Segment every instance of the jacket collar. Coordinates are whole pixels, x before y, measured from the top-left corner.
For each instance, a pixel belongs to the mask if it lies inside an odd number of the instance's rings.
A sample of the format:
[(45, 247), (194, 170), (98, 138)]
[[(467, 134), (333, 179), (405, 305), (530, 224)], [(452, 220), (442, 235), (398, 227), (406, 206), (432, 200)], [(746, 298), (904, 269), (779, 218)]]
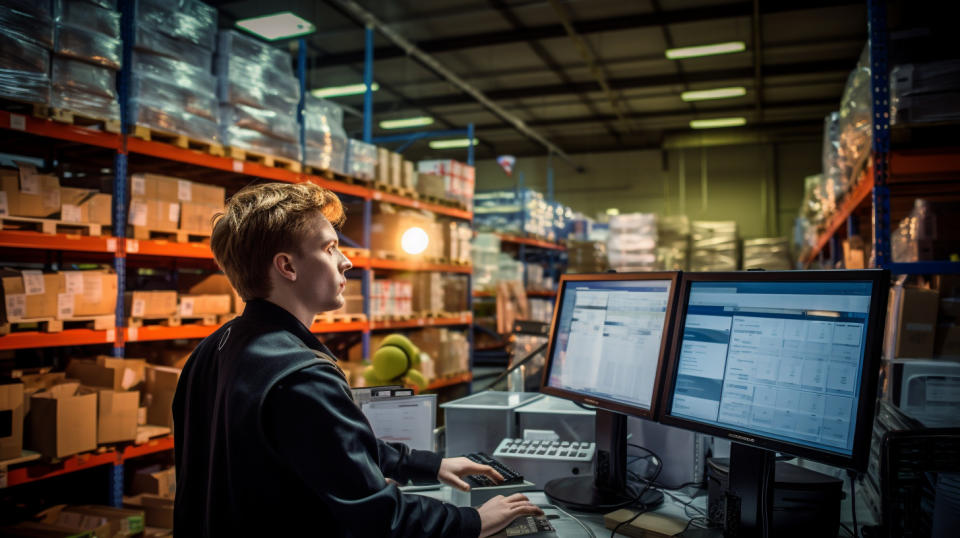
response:
[(258, 324), (272, 325), (296, 335), (309, 349), (321, 352), (336, 360), (332, 352), (321, 342), (295, 316), (280, 306), (265, 299), (254, 299), (247, 301), (241, 317)]

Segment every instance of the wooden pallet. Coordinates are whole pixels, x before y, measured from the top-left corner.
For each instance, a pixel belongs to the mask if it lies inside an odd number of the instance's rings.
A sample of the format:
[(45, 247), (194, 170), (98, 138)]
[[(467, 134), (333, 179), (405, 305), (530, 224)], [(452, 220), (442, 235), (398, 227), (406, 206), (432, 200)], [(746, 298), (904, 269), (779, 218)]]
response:
[(83, 328), (97, 330), (105, 330), (114, 329), (116, 325), (116, 318), (114, 314), (95, 316), (78, 316), (65, 319), (45, 318), (36, 318), (14, 321), (0, 324), (0, 336), (20, 331), (37, 331), (47, 333), (59, 333), (66, 329)]
[(2, 216), (0, 220), (3, 230), (35, 231), (47, 234), (69, 234), (91, 236), (103, 236), (105, 231), (109, 234), (110, 227), (99, 224), (66, 222), (61, 220), (41, 218), (13, 216)]
[(134, 125), (131, 135), (138, 138), (148, 141), (155, 141), (170, 144), (183, 149), (190, 149), (216, 156), (225, 156), (224, 148), (221, 144), (192, 138), (184, 134), (172, 133), (155, 129), (144, 125)]
[(394, 185), (391, 185), (378, 182), (372, 182), (371, 187), (377, 190), (387, 193), (414, 199), (418, 199), (418, 194), (412, 189), (407, 188)]
[(300, 162), (288, 158), (270, 155), (266, 154), (234, 147), (226, 147), (227, 156), (234, 159), (249, 162), (257, 163), (268, 167), (284, 169), (294, 173), (302, 173), (302, 166)]
[(314, 320), (315, 323), (342, 323), (365, 322), (367, 319), (366, 315), (362, 313), (346, 314), (337, 314), (323, 313), (316, 316)]
[(305, 169), (308, 174), (319, 176), (329, 180), (364, 186), (369, 185), (369, 180), (359, 178), (327, 169), (324, 169), (307, 165)]
[(19, 101), (7, 98), (0, 98), (0, 109), (13, 113), (16, 113), (41, 119), (50, 119), (50, 109), (49, 105)]
[(126, 328), (139, 328), (149, 326), (178, 327), (182, 325), (182, 318), (178, 315), (172, 315), (170, 316), (157, 316), (135, 317), (128, 317), (126, 320)]
[(49, 116), (51, 120), (63, 123), (86, 127), (93, 127), (106, 132), (116, 133), (120, 133), (120, 120), (94, 117), (81, 112), (51, 107), (49, 110)]
[(206, 326), (213, 326), (219, 324), (219, 316), (216, 314), (205, 314), (207, 315), (202, 315), (180, 316), (181, 324), (188, 324)]
[(131, 231), (128, 235), (129, 238), (141, 240), (161, 239), (181, 243), (204, 243), (209, 241), (210, 237), (210, 233), (181, 230), (164, 230), (154, 229), (143, 226), (130, 226)]
[(419, 318), (419, 314), (396, 315), (394, 314), (392, 315), (375, 315), (371, 316), (372, 321), (376, 322), (397, 321), (407, 321)]

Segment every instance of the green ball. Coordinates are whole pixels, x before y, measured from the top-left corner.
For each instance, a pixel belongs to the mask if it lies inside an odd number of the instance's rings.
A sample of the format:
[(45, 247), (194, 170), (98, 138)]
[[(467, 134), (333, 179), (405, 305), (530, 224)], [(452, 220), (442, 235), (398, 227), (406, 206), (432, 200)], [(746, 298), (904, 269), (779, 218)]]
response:
[(379, 348), (374, 354), (372, 360), (372, 364), (374, 372), (378, 378), (384, 381), (388, 381), (400, 376), (409, 368), (410, 362), (404, 350), (396, 346), (386, 345)]
[(419, 349), (405, 335), (397, 333), (389, 335), (382, 341), (381, 346), (395, 346), (403, 349), (407, 356), (413, 362), (419, 355)]

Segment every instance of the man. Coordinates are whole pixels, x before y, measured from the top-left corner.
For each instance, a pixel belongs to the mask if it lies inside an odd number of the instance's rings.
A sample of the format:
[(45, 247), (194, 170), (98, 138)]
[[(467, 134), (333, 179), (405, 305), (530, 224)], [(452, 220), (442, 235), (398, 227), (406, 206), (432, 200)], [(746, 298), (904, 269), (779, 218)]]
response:
[(495, 498), (479, 508), (460, 508), (429, 498), (401, 493), (394, 482), (437, 480), (467, 490), (460, 477), (479, 473), (502, 481), (497, 471), (462, 458), (442, 459), (436, 454), (378, 441), (358, 407), (353, 403), (346, 379), (329, 352), (308, 330), (316, 313), (340, 308), (346, 272), (352, 265), (340, 251), (334, 226), (344, 221), (343, 207), (335, 194), (311, 183), (291, 184), (268, 183), (245, 189), (233, 196), (215, 222), (210, 244), (217, 262), (246, 303), (244, 313), (202, 341), (184, 367), (173, 404), (177, 484), (174, 531), (179, 538), (195, 536), (487, 536), (499, 531), (517, 516), (543, 513), (522, 495)]

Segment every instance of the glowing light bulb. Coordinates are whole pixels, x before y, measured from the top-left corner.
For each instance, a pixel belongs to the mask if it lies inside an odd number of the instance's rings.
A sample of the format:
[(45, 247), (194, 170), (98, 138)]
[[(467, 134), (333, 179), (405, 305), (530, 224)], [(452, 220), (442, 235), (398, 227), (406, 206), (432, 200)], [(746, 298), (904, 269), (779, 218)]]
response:
[(411, 227), (404, 232), (401, 238), (401, 246), (404, 252), (415, 255), (420, 254), (426, 249), (429, 243), (429, 238), (426, 232), (421, 227)]

